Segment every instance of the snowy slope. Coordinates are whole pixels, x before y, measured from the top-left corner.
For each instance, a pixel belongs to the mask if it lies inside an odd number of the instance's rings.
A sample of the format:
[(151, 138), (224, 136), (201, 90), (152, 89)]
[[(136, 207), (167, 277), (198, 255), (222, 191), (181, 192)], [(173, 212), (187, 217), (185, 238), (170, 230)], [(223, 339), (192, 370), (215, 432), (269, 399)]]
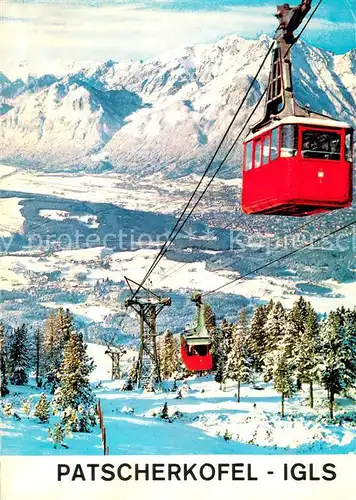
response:
[[(225, 391), (221, 391), (218, 384), (210, 377), (188, 379), (188, 385), (178, 381), (178, 387), (182, 388), (183, 399), (176, 400), (176, 393), (169, 391), (173, 382), (164, 382), (164, 392), (148, 393), (137, 390), (130, 392), (121, 392), (123, 381), (108, 381), (107, 372), (109, 368), (108, 359), (103, 357), (103, 347), (90, 344), (88, 352), (99, 366), (93, 379), (98, 380), (97, 375), (104, 375), (102, 386), (95, 389), (103, 410), (110, 455), (129, 455), (252, 454), (354, 454), (356, 445), (355, 416), (351, 399), (337, 397), (337, 408), (334, 422), (329, 422), (325, 391), (319, 388), (315, 392), (315, 409), (311, 410), (306, 403), (306, 391), (286, 402), (286, 418), (280, 418), (280, 397), (270, 384), (261, 383), (258, 390), (251, 385), (243, 384), (241, 390), (241, 403), (236, 402), (236, 384), (229, 383)], [(12, 388), (11, 395), (6, 398), (12, 401), (14, 409), (22, 419), (18, 422), (0, 413), (0, 438), (3, 455), (103, 455), (99, 427), (94, 427), (92, 434), (74, 433), (72, 437), (64, 439), (69, 449), (62, 448), (55, 450), (47, 438), (48, 424), (39, 424), (32, 414), (29, 419), (21, 411), (22, 398), (31, 398), (33, 407), (41, 392), (33, 384), (29, 386)], [(178, 410), (181, 416), (170, 423), (157, 416), (166, 401), (170, 417)], [(227, 430), (232, 440), (226, 441), (222, 438)], [(51, 426), (58, 417), (51, 417)], [(344, 422), (339, 425), (340, 417)]]
[(17, 148), (21, 146), (22, 151), (18, 153), (22, 159), (34, 157), (42, 154), (56, 163), (61, 157), (61, 163), (68, 159), (74, 162), (85, 156), (89, 150), (94, 151), (101, 148), (123, 124), (124, 117), (131, 113), (140, 106), (140, 98), (124, 89), (105, 93), (91, 87), (86, 83), (71, 77), (58, 81), (49, 80), (49, 85), (44, 85), (34, 82), (32, 86), (11, 102), (13, 107), (9, 112), (4, 114), (1, 123), (3, 133), (4, 147)]
[[(200, 165), (213, 150), (230, 120), (271, 42), (264, 34), (257, 41), (245, 40), (233, 34), (213, 44), (193, 46), (143, 62), (129, 61), (92, 64), (59, 80), (48, 75), (32, 80), (16, 93), (9, 96), (5, 93), (8, 83), (3, 91), (6, 106), (1, 117), (1, 152), (4, 160), (62, 170), (66, 168), (109, 169), (113, 168), (119, 171), (150, 169), (151, 173), (167, 163), (175, 175), (199, 169)], [(318, 106), (316, 110), (353, 122), (355, 115), (355, 50), (339, 57), (301, 42), (294, 49), (296, 93), (301, 102)], [(255, 103), (267, 78), (268, 63), (248, 100), (248, 109)], [(246, 108), (239, 117), (232, 134), (238, 129), (247, 113)], [(230, 165), (235, 165), (240, 155), (238, 149), (230, 159)]]
[(21, 203), (22, 199), (18, 198), (10, 198), (6, 199), (0, 199), (0, 237), (7, 237), (16, 232), (21, 233), (22, 231), (22, 226), (25, 219), (23, 217), (21, 213)]

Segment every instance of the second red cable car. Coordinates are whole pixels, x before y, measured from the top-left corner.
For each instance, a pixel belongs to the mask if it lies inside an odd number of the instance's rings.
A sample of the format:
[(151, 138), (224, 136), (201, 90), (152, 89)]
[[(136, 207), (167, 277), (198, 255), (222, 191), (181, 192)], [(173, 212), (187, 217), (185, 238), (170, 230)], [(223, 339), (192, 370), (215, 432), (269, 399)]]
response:
[(202, 339), (195, 337), (188, 337), (186, 331), (181, 338), (181, 353), (182, 361), (189, 371), (196, 372), (208, 371), (212, 370), (213, 364), (211, 349), (211, 342), (209, 338)]
[(197, 309), (197, 323), (193, 328), (187, 329), (181, 334), (181, 353), (182, 361), (189, 371), (197, 372), (210, 371), (213, 367), (213, 359), (211, 350), (212, 344), (212, 340), (207, 328), (207, 320), (215, 324), (215, 319), (209, 305), (203, 303), (201, 293), (195, 291), (192, 295), (191, 300), (196, 303)]

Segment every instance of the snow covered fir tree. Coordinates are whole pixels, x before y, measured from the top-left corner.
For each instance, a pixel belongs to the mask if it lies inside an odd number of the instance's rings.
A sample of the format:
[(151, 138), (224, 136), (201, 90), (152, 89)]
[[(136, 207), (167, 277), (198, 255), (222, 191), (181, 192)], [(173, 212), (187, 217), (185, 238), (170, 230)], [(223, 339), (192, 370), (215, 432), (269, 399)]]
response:
[(333, 418), (334, 412), (335, 395), (342, 393), (346, 394), (350, 389), (356, 385), (356, 311), (347, 310), (341, 308), (330, 313), (327, 319), (323, 321), (321, 328), (321, 380), (328, 392), (329, 400), (330, 417)]
[(312, 409), (314, 404), (313, 386), (318, 380), (318, 375), (320, 356), (321, 343), (320, 336), (320, 327), (317, 314), (309, 302), (300, 334), (299, 341), (297, 344), (298, 349), (294, 348), (293, 352), (297, 376), (297, 381), (303, 381), (309, 384), (309, 402)]
[(61, 307), (56, 314), (51, 314), (45, 324), (43, 339), (43, 358), (41, 363), (41, 369), (43, 382), (50, 390), (53, 394), (59, 383), (58, 375), (62, 361), (65, 347), (73, 330), (73, 317), (69, 310), (64, 311)]
[(168, 329), (163, 335), (158, 345), (158, 352), (160, 363), (160, 371), (162, 379), (168, 379), (172, 377), (177, 371), (179, 367), (179, 363), (178, 350), (177, 340)]
[(24, 324), (19, 327), (14, 329), (13, 333), (10, 338), (8, 352), (9, 350), (8, 359), (8, 369), (10, 380), (13, 385), (24, 385), (28, 380), (28, 371), (30, 362), (29, 357), (29, 348), (28, 331), (26, 325)]
[(41, 423), (47, 423), (50, 417), (51, 406), (50, 402), (49, 402), (45, 393), (42, 393), (35, 407), (34, 412), (34, 416), (38, 418)]
[(63, 445), (63, 442), (66, 436), (66, 434), (65, 430), (60, 423), (55, 423), (53, 429), (49, 428), (48, 430), (48, 434), (49, 438), (53, 443), (54, 444), (54, 448), (57, 449), (57, 446)]
[(262, 373), (264, 365), (263, 361), (265, 356), (266, 348), (266, 339), (264, 331), (264, 326), (266, 321), (267, 315), (267, 308), (263, 305), (259, 305), (255, 310), (252, 316), (250, 325), (249, 340), (249, 350), (252, 370), (256, 373)]
[(3, 397), (9, 394), (8, 384), (7, 371), (6, 363), (5, 344), (5, 329), (4, 325), (0, 322), (0, 397)]
[(285, 398), (289, 398), (293, 395), (295, 388), (294, 389), (293, 371), (291, 358), (288, 355), (287, 349), (282, 344), (275, 352), (274, 364), (273, 369), (273, 376), (274, 386), (277, 392), (281, 394), (281, 414), (283, 418), (285, 415)]
[(61, 417), (65, 425), (70, 421), (73, 431), (88, 431), (88, 426), (81, 421), (88, 420), (87, 411), (96, 403), (89, 380), (89, 376), (94, 368), (93, 362), (86, 353), (86, 346), (84, 343), (82, 334), (72, 330), (70, 333), (64, 350), (63, 359), (58, 373), (59, 385), (54, 394), (53, 405), (56, 412), (62, 412)]
[(232, 341), (231, 342), (231, 348), (228, 352), (223, 375), (224, 380), (230, 379), (237, 382), (237, 401), (240, 402), (240, 393), (241, 383), (249, 381), (250, 375), (250, 370), (251, 362), (249, 358), (248, 345), (248, 335), (246, 311), (242, 309), (238, 323), (232, 327), (231, 332)]

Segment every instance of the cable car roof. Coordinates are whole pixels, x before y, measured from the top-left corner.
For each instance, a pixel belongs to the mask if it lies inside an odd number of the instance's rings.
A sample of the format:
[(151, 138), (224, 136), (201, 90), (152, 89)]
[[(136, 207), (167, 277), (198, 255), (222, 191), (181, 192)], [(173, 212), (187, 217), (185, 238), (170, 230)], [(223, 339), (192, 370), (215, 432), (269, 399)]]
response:
[(315, 118), (294, 116), (290, 116), (279, 120), (278, 119), (273, 121), (267, 126), (262, 128), (258, 131), (252, 134), (249, 134), (244, 141), (245, 142), (250, 140), (278, 126), (288, 124), (300, 124), (308, 126), (312, 126), (332, 128), (350, 129), (352, 128), (348, 123), (341, 121), (336, 120), (329, 118)]

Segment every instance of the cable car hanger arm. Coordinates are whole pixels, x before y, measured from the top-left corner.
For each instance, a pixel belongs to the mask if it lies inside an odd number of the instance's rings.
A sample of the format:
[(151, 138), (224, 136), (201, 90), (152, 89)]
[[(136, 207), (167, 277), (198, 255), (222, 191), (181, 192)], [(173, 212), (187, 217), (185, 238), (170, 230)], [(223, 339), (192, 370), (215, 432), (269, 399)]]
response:
[[(297, 7), (291, 7), (287, 4), (278, 5), (276, 16), (279, 22), (275, 37), (275, 46), (273, 51), (266, 96), (264, 118), (250, 128), (253, 133), (257, 132), (262, 128), (268, 125), (274, 120), (290, 116), (324, 118), (330, 119), (330, 117), (319, 113), (310, 111), (308, 107), (304, 107), (298, 104), (294, 96), (293, 88), (292, 73), (291, 48), (299, 38), (294, 36), (295, 30), (300, 26), (306, 15), (310, 11), (312, 2), (311, 0), (303, 0)], [(313, 15), (320, 4), (322, 0), (319, 1), (312, 14)]]
[(281, 37), (285, 39), (289, 43), (295, 43), (294, 33), (299, 26), (302, 22), (304, 18), (311, 9), (312, 0), (303, 0), (300, 5), (295, 7), (291, 7), (287, 4), (277, 5), (277, 14), (275, 15), (279, 21), (279, 26), (275, 38), (277, 39)]

